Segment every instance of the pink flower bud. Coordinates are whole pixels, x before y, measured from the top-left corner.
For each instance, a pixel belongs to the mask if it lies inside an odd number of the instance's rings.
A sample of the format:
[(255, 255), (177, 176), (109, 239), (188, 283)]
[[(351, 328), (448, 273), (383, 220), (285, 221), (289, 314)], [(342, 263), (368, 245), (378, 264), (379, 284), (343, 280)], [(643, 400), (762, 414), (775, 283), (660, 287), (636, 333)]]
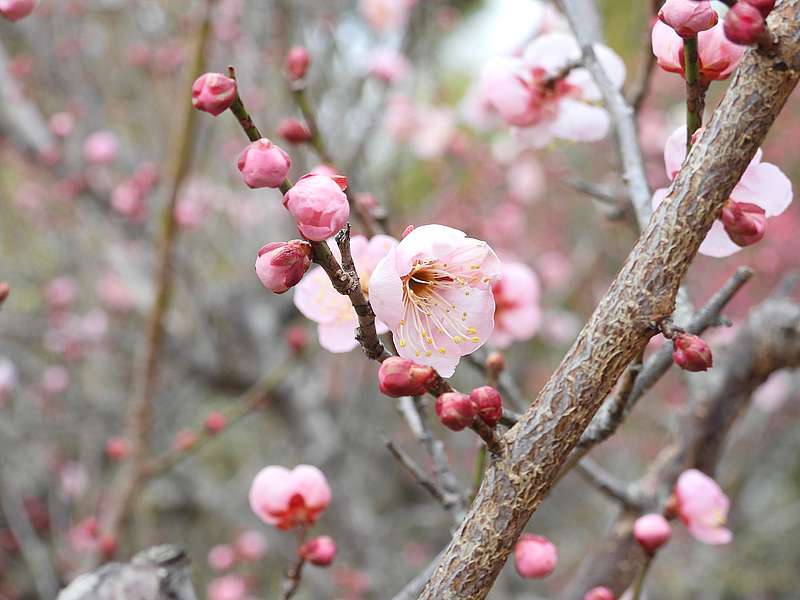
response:
[(286, 152), (266, 138), (262, 138), (247, 146), (239, 156), (237, 165), (247, 186), (254, 189), (266, 187), (275, 188), (280, 186), (284, 181), (291, 167), (291, 159)]
[(83, 147), (84, 157), (87, 162), (95, 165), (108, 164), (114, 161), (117, 155), (118, 147), (118, 142), (116, 136), (112, 133), (108, 131), (99, 131), (90, 135), (86, 140)]
[(429, 366), (421, 366), (410, 360), (399, 357), (390, 357), (382, 362), (378, 374), (379, 390), (384, 394), (391, 397), (414, 396), (423, 395), (434, 376), (434, 370)]
[(272, 242), (262, 247), (258, 252), (258, 256), (255, 263), (256, 274), (264, 287), (278, 294), (285, 292), (299, 282), (311, 264), (311, 247), (309, 243), (301, 240), (292, 240), (288, 242)]
[(695, 335), (686, 333), (679, 333), (673, 339), (673, 361), (682, 369), (693, 372), (705, 371), (713, 366), (713, 362), (711, 350), (705, 342), (699, 337)]
[(286, 118), (281, 121), (277, 127), (277, 131), (280, 136), (288, 142), (294, 144), (298, 144), (307, 142), (312, 139), (312, 134), (305, 124), (295, 118)]
[(308, 334), (305, 328), (301, 326), (295, 325), (286, 329), (286, 342), (290, 350), (295, 354), (303, 354), (308, 345)]
[(438, 397), (435, 404), (435, 411), (442, 424), (446, 427), (454, 431), (461, 431), (472, 423), (476, 414), (475, 407), (469, 396), (455, 392), (447, 392)]
[(304, 77), (310, 64), (310, 53), (303, 47), (297, 46), (290, 49), (285, 60), (285, 67), (286, 73), (290, 81), (298, 81)]
[(517, 543), (514, 551), (515, 567), (520, 576), (527, 578), (542, 578), (548, 576), (554, 571), (557, 561), (557, 549), (546, 537), (536, 535), (524, 534)]
[(223, 431), (227, 424), (227, 419), (220, 411), (213, 411), (207, 415), (204, 424), (204, 428), (208, 433), (213, 435)]
[(726, 544), (732, 540), (732, 533), (725, 526), (729, 509), (729, 500), (717, 483), (705, 474), (694, 468), (681, 473), (676, 483), (675, 490), (676, 507), (678, 514), (692, 536), (704, 543), (713, 545)]
[(192, 86), (192, 104), (195, 108), (216, 116), (228, 109), (235, 100), (237, 92), (236, 81), (220, 73), (205, 73), (196, 79)]
[(49, 120), (48, 125), (51, 132), (54, 135), (61, 138), (66, 138), (71, 134), (75, 126), (75, 118), (70, 112), (60, 112), (52, 115)]
[(475, 407), (476, 413), (489, 427), (494, 427), (499, 421), (502, 415), (502, 400), (498, 391), (494, 388), (490, 386), (482, 386), (472, 390), (469, 396)]
[(31, 14), (36, 6), (36, 0), (0, 0), (0, 15), (12, 22), (17, 21)]
[(710, 1), (704, 0), (668, 0), (658, 12), (658, 18), (673, 29), (683, 38), (690, 38), (702, 31), (710, 30), (718, 21), (718, 15), (711, 5)]
[(328, 536), (319, 536), (303, 544), (299, 549), (299, 555), (304, 559), (314, 565), (319, 566), (329, 566), (333, 561), (335, 557), (337, 548), (333, 539)]
[(765, 32), (765, 25), (764, 18), (758, 8), (750, 4), (743, 2), (737, 2), (729, 11), (725, 17), (724, 24), (724, 32), (728, 40), (736, 44), (743, 45), (751, 45), (756, 43), (761, 35)]
[(612, 590), (604, 586), (598, 586), (588, 591), (584, 596), (584, 600), (617, 600)]
[(0, 305), (7, 299), (11, 292), (11, 288), (7, 282), (0, 282)]
[(350, 212), (347, 198), (343, 191), (347, 186), (347, 180), (343, 177), (332, 178), (324, 175), (312, 174), (306, 174), (284, 195), (284, 205), (296, 220), (299, 231), (307, 238), (314, 241), (323, 241), (335, 235), (347, 222)]
[(775, 0), (740, 0), (743, 2), (751, 5), (758, 9), (765, 20), (775, 6)]
[(486, 363), (486, 369), (488, 371), (496, 376), (500, 374), (505, 368), (505, 362), (504, 353), (497, 351), (493, 351), (487, 356)]
[(130, 452), (130, 447), (129, 443), (125, 438), (119, 437), (112, 437), (107, 440), (105, 447), (105, 453), (109, 459), (115, 462), (119, 462), (127, 458)]
[(721, 218), (726, 232), (733, 242), (742, 247), (748, 246), (756, 243), (764, 237), (766, 228), (766, 219), (765, 210), (760, 206), (750, 203), (737, 202), (730, 200), (724, 204)]
[(118, 548), (118, 543), (116, 538), (108, 534), (103, 534), (100, 538), (98, 544), (98, 549), (101, 555), (105, 559), (109, 559), (114, 556)]
[(662, 546), (667, 543), (671, 536), (671, 527), (669, 523), (661, 514), (654, 513), (641, 516), (635, 521), (633, 533), (635, 538), (647, 553), (652, 554)]
[(186, 452), (190, 450), (194, 447), (198, 440), (197, 435), (193, 430), (183, 429), (176, 433), (173, 443), (173, 448), (177, 451), (182, 452)]

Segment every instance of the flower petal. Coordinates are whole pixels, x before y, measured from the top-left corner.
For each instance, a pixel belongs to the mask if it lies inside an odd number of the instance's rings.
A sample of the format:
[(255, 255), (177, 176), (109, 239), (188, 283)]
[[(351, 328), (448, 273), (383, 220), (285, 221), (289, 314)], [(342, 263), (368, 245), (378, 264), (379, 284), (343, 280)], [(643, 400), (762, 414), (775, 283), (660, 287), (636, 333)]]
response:
[(731, 198), (738, 202), (749, 202), (757, 205), (764, 209), (767, 217), (775, 216), (783, 213), (791, 203), (793, 198), (792, 183), (784, 173), (774, 164), (763, 162), (755, 164), (751, 163), (732, 193)]
[(729, 256), (743, 249), (732, 241), (725, 230), (721, 221), (716, 220), (699, 248), (699, 253), (708, 256), (719, 258)]
[(588, 142), (601, 140), (607, 135), (610, 125), (610, 119), (605, 109), (570, 99), (565, 99), (560, 102), (558, 115), (552, 126), (553, 133), (558, 137), (566, 140)]
[(333, 353), (343, 353), (348, 352), (358, 346), (355, 334), (358, 324), (355, 312), (351, 306), (352, 318), (348, 320), (339, 320), (332, 322), (318, 324), (318, 336), (320, 344), (323, 348)]

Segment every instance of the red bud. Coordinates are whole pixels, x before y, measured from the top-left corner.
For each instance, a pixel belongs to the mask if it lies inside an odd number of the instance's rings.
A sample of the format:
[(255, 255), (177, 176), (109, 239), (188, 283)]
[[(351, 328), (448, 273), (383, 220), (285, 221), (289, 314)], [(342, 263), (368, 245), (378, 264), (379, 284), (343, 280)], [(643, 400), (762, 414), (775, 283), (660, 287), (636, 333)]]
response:
[(431, 367), (418, 365), (410, 360), (399, 357), (390, 357), (383, 361), (379, 369), (378, 375), (379, 387), (382, 393), (390, 397), (417, 396), (424, 394), (434, 375), (434, 371)]
[(490, 386), (483, 386), (472, 390), (469, 396), (475, 407), (476, 412), (487, 425), (494, 427), (499, 421), (502, 415), (502, 400), (498, 391)]
[(673, 361), (682, 369), (693, 372), (705, 371), (712, 367), (713, 363), (712, 354), (710, 349), (706, 343), (699, 337), (695, 335), (686, 333), (679, 333), (673, 339)]
[(724, 32), (728, 40), (736, 44), (743, 45), (754, 45), (765, 31), (765, 25), (764, 18), (758, 8), (748, 3), (742, 2), (737, 2), (729, 11), (726, 16), (724, 22)]
[(476, 415), (476, 409), (470, 397), (464, 394), (453, 392), (449, 392), (441, 395), (436, 399), (435, 410), (437, 415), (443, 425), (448, 428), (454, 431), (461, 431), (472, 423)]
[(725, 229), (732, 241), (738, 245), (744, 247), (757, 243), (764, 237), (766, 226), (766, 217), (764, 209), (752, 203), (745, 203), (729, 200), (724, 206), (721, 217)]

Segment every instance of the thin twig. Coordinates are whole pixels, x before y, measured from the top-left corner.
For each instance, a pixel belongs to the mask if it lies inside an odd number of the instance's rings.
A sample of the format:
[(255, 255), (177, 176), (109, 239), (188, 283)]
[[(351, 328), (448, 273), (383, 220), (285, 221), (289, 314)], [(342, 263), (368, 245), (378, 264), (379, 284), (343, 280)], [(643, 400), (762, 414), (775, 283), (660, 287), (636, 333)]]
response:
[(392, 455), (414, 478), (423, 488), (447, 510), (451, 509), (449, 502), (446, 498), (445, 494), (436, 483), (427, 476), (422, 468), (406, 453), (389, 439), (384, 439), (384, 444)]
[(576, 472), (593, 487), (604, 494), (627, 508), (641, 510), (645, 504), (645, 500), (635, 487), (619, 480), (610, 474), (597, 463), (589, 458), (585, 458), (575, 465)]

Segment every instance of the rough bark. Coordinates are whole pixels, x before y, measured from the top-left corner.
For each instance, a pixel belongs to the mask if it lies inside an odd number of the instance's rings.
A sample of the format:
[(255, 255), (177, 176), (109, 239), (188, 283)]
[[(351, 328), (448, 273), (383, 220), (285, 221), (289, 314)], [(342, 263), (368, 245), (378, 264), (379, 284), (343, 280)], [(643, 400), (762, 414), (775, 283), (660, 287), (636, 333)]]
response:
[[(766, 301), (751, 313), (746, 325), (731, 345), (730, 350), (710, 373), (709, 385), (684, 417), (677, 440), (663, 450), (641, 483), (643, 488), (660, 493), (662, 498), (668, 495), (680, 473), (689, 468), (697, 468), (713, 476), (730, 428), (747, 406), (753, 392), (773, 372), (783, 368), (800, 366), (800, 305), (784, 298)], [(619, 515), (602, 545), (588, 556), (565, 597), (571, 600), (581, 600), (587, 590), (598, 585), (609, 586), (618, 596), (629, 587), (646, 557), (631, 535), (636, 513), (625, 511)]]
[(653, 325), (673, 312), (677, 290), (697, 249), (800, 77), (796, 67), (800, 50), (800, 0), (786, 0), (775, 9), (769, 23), (779, 38), (778, 52), (773, 58), (751, 50), (745, 56), (730, 89), (687, 158), (668, 195), (654, 215), (611, 286), (576, 341), (521, 421), (507, 433), (502, 453), (493, 458), (472, 508), (449, 544), (420, 598), (469, 600), (485, 598), (513, 548), (516, 540), (554, 481), (561, 466), (625, 367), (634, 359), (654, 333)]

